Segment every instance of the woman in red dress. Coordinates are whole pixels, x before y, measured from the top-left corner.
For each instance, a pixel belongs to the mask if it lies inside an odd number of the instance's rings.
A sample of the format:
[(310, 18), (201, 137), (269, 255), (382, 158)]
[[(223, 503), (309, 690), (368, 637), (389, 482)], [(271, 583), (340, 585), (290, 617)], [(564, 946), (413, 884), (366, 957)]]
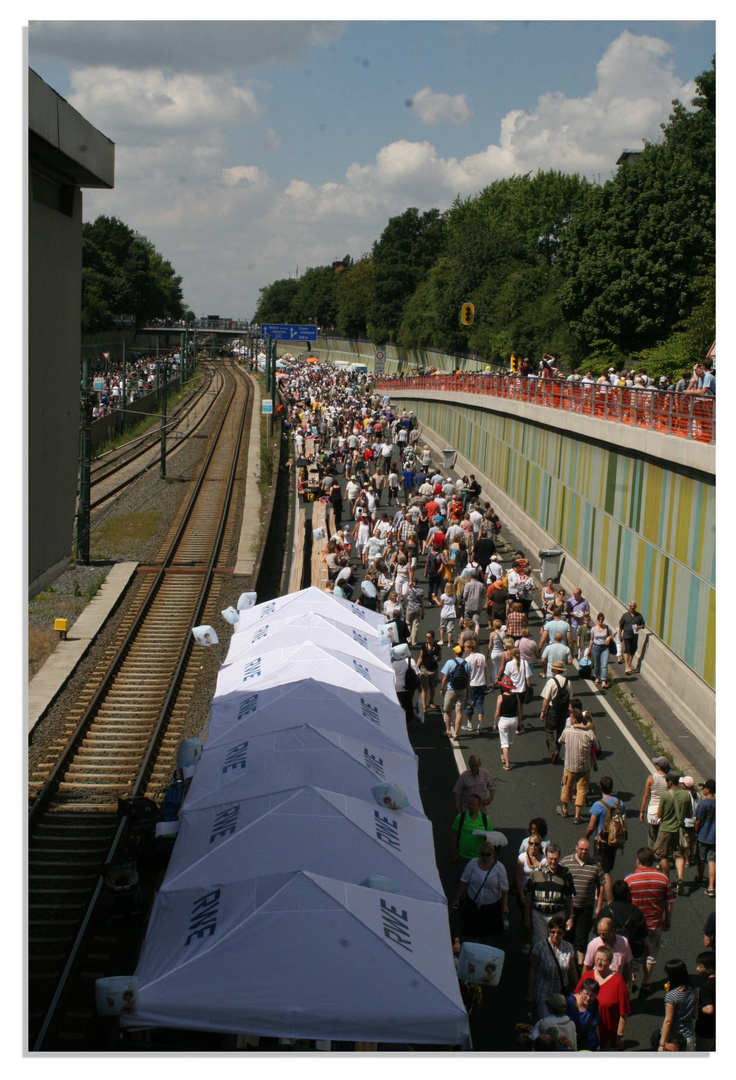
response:
[(585, 978), (594, 977), (599, 986), (598, 1001), (600, 1019), (598, 1028), (601, 1050), (611, 1049), (622, 1050), (624, 1041), (623, 1036), (627, 1018), (631, 1011), (628, 991), (624, 980), (618, 973), (611, 970), (611, 963), (613, 959), (613, 952), (608, 946), (602, 946), (595, 951), (593, 971), (581, 977), (574, 993), (578, 993)]

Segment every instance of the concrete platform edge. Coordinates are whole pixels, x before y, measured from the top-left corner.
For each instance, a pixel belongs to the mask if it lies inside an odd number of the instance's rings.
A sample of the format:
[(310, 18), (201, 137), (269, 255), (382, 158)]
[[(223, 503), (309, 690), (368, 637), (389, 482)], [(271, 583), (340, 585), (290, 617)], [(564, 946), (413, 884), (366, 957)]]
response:
[(261, 391), (256, 380), (248, 375), (253, 386), (254, 400), (251, 421), (243, 512), (236, 562), (233, 573), (242, 576), (253, 576), (257, 554), (253, 549), (253, 522), (258, 520), (260, 512), (260, 494), (258, 490), (258, 481), (260, 472)]
[(104, 624), (119, 602), (138, 566), (137, 562), (116, 563), (111, 569), (97, 594), (87, 606), (67, 632), (67, 640), (59, 642), (56, 649), (33, 678), (28, 687), (28, 730), (29, 734), (63, 689)]

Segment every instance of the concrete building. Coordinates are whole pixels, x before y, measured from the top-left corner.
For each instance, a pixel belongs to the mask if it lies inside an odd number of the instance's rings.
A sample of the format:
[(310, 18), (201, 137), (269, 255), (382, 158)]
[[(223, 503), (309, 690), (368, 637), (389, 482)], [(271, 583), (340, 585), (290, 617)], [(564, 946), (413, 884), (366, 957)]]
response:
[(82, 235), (82, 187), (112, 188), (114, 183), (114, 144), (80, 115), (33, 71), (29, 69), (28, 100), (28, 364), (29, 413), (28, 418), (28, 584), (30, 597), (49, 585), (69, 565), (75, 510), (79, 439)]

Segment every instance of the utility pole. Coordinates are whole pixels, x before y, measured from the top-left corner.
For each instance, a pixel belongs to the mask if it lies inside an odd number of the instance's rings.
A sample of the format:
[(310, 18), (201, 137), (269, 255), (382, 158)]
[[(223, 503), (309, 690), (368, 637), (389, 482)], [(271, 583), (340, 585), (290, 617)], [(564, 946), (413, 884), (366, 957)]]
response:
[(275, 404), (276, 398), (276, 363), (277, 349), (275, 338), (272, 343), (272, 365), (271, 394), (272, 408), (269, 417), (269, 437), (273, 437)]
[(165, 480), (166, 474), (166, 437), (167, 405), (167, 391), (168, 375), (166, 358), (164, 358), (163, 383), (163, 389), (161, 409), (161, 439), (160, 470), (160, 478)]
[(122, 377), (121, 400), (121, 431), (125, 429), (126, 415), (127, 374), (125, 340), (123, 337), (122, 348)]
[(90, 553), (90, 471), (91, 445), (91, 397), (89, 391), (89, 383), (90, 367), (88, 359), (83, 359), (81, 401), (79, 495), (77, 518), (77, 564), (89, 565)]

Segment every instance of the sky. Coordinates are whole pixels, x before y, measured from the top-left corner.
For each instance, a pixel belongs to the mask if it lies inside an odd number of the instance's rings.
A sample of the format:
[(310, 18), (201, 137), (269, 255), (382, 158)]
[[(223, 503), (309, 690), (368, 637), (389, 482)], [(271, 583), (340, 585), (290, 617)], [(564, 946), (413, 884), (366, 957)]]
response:
[(697, 75), (709, 66), (715, 51), (715, 21), (424, 21), (412, 19), (366, 21), (169, 21), (158, 19), (115, 22), (31, 20), (28, 24), (28, 65), (115, 144), (115, 188), (84, 191), (85, 221), (103, 214), (117, 217), (150, 240), (182, 277), (185, 302), (197, 313), (252, 318), (262, 286), (349, 255), (356, 259), (369, 252), (390, 218), (410, 207), (447, 209), (456, 197), (471, 197), (499, 178), (553, 167), (606, 181), (614, 172), (620, 151), (660, 138), (674, 97), (689, 103)]

